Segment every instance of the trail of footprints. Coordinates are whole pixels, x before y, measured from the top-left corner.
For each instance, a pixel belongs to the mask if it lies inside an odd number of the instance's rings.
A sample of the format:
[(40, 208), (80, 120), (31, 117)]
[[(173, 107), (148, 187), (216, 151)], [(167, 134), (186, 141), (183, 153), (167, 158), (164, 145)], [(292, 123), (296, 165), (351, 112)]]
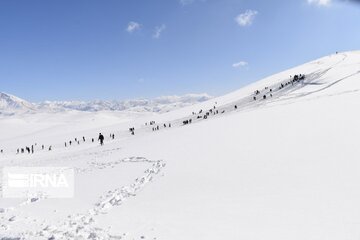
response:
[[(136, 194), (162, 172), (166, 164), (160, 160), (155, 161), (142, 157), (130, 157), (110, 162), (99, 162), (93, 161), (89, 163), (90, 169), (103, 169), (111, 167), (127, 162), (140, 163), (148, 163), (152, 165), (144, 171), (144, 175), (136, 179), (131, 185), (118, 188), (104, 193), (94, 205), (94, 207), (83, 214), (79, 214), (69, 215), (66, 220), (58, 225), (47, 225), (44, 221), (41, 225), (41, 231), (28, 231), (21, 234), (21, 236), (2, 238), (0, 234), (0, 239), (27, 239), (68, 240), (76, 240), (89, 239), (93, 240), (116, 239), (150, 239), (155, 240), (155, 237), (151, 237), (139, 236), (136, 238), (127, 234), (123, 234), (119, 236), (114, 236), (109, 233), (109, 229), (102, 229), (95, 226), (96, 221), (95, 219), (98, 214), (107, 214), (114, 207), (122, 205), (123, 202), (132, 197), (136, 196)], [(0, 230), (5, 231), (11, 230), (10, 224), (0, 224)], [(11, 210), (0, 209), (0, 215)], [(27, 221), (37, 221), (33, 220), (27, 219)], [(1, 220), (4, 221), (4, 215)], [(10, 218), (7, 222), (11, 222)]]

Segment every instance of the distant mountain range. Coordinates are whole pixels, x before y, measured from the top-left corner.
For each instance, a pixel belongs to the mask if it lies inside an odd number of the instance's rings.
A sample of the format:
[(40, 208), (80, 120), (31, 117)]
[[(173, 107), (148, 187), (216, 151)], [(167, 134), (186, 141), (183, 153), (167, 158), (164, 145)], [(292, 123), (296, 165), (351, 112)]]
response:
[(161, 113), (188, 106), (211, 99), (212, 97), (207, 94), (188, 94), (181, 96), (165, 96), (152, 99), (141, 99), (118, 101), (117, 100), (111, 101), (104, 101), (100, 100), (90, 101), (48, 101), (37, 103), (32, 103), (7, 93), (0, 93), (0, 114), (5, 115), (12, 115), (16, 113), (35, 113), (39, 111), (59, 112), (73, 110), (90, 112), (107, 111), (122, 111), (145, 112), (152, 112)]

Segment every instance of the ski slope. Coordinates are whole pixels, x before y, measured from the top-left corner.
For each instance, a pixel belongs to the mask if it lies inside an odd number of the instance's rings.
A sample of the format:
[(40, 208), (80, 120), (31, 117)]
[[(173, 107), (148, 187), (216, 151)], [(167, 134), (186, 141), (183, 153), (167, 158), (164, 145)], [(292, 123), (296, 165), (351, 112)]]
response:
[[(277, 239), (331, 239), (360, 239), (360, 169), (358, 139), (360, 135), (359, 121), (360, 113), (360, 51), (354, 51), (330, 55), (269, 77), (229, 94), (198, 104), (163, 114), (137, 114), (115, 115), (109, 111), (90, 114), (77, 112), (50, 114), (34, 114), (8, 117), (0, 119), (0, 138), (0, 148), (5, 150), (0, 157), (0, 166), (65, 166), (76, 170), (75, 197), (71, 199), (51, 199), (41, 196), (32, 196), (27, 199), (0, 199), (0, 239), (185, 239)], [(88, 141), (65, 148), (64, 142), (77, 137), (96, 138), (100, 131), (106, 136), (104, 147)], [(36, 142), (35, 154), (15, 154), (18, 147), (31, 145)], [(306, 79), (285, 86), (295, 74), (306, 74)], [(41, 150), (40, 144), (53, 145), (53, 151)], [(135, 136), (127, 130), (135, 126)], [(184, 125), (183, 121), (190, 119), (193, 123)], [(110, 133), (115, 133), (115, 140), (109, 138)], [(144, 124), (155, 120), (155, 125)], [(209, 111), (207, 119), (202, 118)], [(160, 130), (152, 131), (158, 125)]]

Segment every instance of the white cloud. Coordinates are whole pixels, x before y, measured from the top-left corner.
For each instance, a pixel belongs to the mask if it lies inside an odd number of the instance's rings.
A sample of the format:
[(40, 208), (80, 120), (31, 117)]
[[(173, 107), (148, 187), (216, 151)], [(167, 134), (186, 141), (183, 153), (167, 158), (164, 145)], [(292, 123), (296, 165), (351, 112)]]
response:
[(238, 15), (235, 19), (237, 23), (241, 26), (248, 26), (252, 24), (255, 18), (258, 13), (257, 11), (253, 10), (246, 10), (245, 12)]
[(127, 27), (126, 30), (127, 32), (131, 33), (133, 32), (141, 29), (141, 24), (131, 21), (133, 22), (129, 22)]
[(329, 6), (331, 4), (332, 0), (308, 0), (306, 1), (310, 4), (312, 4), (320, 6)]
[(244, 61), (242, 61), (232, 64), (232, 67), (237, 68), (239, 68), (244, 67), (248, 65), (248, 63)]
[(166, 26), (167, 25), (163, 24), (160, 26), (155, 27), (154, 34), (153, 33), (153, 38), (158, 39), (159, 39), (162, 33), (166, 28)]

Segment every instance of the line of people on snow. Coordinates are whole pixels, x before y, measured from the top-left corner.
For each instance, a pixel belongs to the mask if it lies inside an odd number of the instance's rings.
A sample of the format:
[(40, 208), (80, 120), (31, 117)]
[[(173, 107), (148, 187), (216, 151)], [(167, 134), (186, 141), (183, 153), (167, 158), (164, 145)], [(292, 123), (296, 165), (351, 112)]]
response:
[[(69, 141), (64, 143), (65, 148), (66, 147), (71, 146), (74, 144), (80, 145), (81, 141), (77, 138), (74, 138), (74, 142), (73, 140), (69, 140)], [(103, 145), (104, 143), (105, 138), (103, 134), (101, 133), (99, 133), (98, 142), (100, 142), (100, 145)], [(115, 134), (111, 133), (110, 134), (110, 139), (114, 140), (115, 138)], [(86, 141), (86, 139), (84, 135), (82, 138), (82, 142), (85, 143)], [(93, 138), (91, 138), (91, 143), (94, 143), (95, 141), (95, 139)]]
[[(154, 121), (150, 121), (149, 124), (151, 126), (156, 124), (156, 122)], [(145, 125), (147, 126), (148, 124), (146, 121)]]
[[(25, 154), (23, 153), (34, 154), (35, 152), (35, 146), (37, 146), (36, 142), (35, 144), (30, 146), (29, 148), (28, 146), (21, 148), (17, 148), (16, 153), (17, 154)], [(64, 146), (67, 147), (71, 146), (75, 144), (80, 145), (80, 141), (81, 142), (78, 138), (73, 138), (75, 139), (64, 143)], [(98, 142), (99, 140), (101, 146), (102, 145), (104, 144), (104, 138), (103, 134), (99, 133)], [(53, 147), (51, 144), (47, 149), (48, 151), (52, 151)], [(113, 139), (115, 139), (115, 134), (110, 134), (110, 138)], [(41, 150), (45, 150), (45, 145), (41, 145)], [(82, 140), (82, 142), (86, 142), (86, 139), (83, 135)], [(91, 142), (94, 143), (96, 139), (92, 138), (91, 138)], [(1, 150), (1, 153), (3, 153), (3, 150)]]
[[(160, 126), (158, 125), (154, 126), (156, 127), (152, 127), (152, 131), (156, 131), (160, 130)], [(171, 128), (172, 127), (171, 123), (166, 124), (165, 122), (163, 125), (163, 128), (168, 128), (166, 127)]]
[[(219, 114), (219, 111), (216, 107), (215, 105), (213, 108), (204, 113), (202, 109), (197, 112), (199, 113), (193, 112), (192, 111), (192, 115), (195, 116), (197, 115), (196, 119), (207, 119), (210, 115), (214, 115)], [(290, 76), (290, 80), (286, 82), (279, 85), (279, 90), (280, 90), (289, 85), (294, 85), (294, 83), (299, 82), (305, 79), (306, 78), (305, 74), (299, 74), (294, 76), (295, 77)], [(261, 99), (265, 100), (269, 97), (273, 97), (273, 89), (268, 87), (265, 87), (265, 89), (266, 93), (260, 97), (261, 91), (257, 90), (254, 91), (254, 93), (253, 100), (255, 101), (259, 98), (263, 98)], [(187, 124), (191, 123), (191, 119), (189, 120), (185, 120), (183, 121), (183, 125), (187, 125)], [(234, 110), (237, 110), (239, 106), (236, 103), (234, 106)], [(225, 109), (219, 110), (221, 114), (225, 113)], [(217, 104), (217, 102), (214, 103)]]
[[(220, 111), (214, 106), (212, 108), (205, 112), (202, 109), (198, 111), (198, 113), (192, 111), (192, 115), (197, 115), (196, 119), (207, 119), (209, 116), (214, 115), (221, 114), (225, 113), (225, 110)], [(303, 74), (298, 74), (292, 77), (291, 75), (289, 81), (280, 84), (278, 88), (280, 90), (291, 84), (292, 85), (305, 79), (307, 77)], [(31, 147), (19, 148), (17, 150), (17, 154), (28, 152), (26, 153), (31, 154), (35, 153), (34, 145), (31, 145)], [(151, 131), (156, 131), (160, 130), (160, 126), (156, 125), (156, 121), (150, 121), (145, 123), (145, 126), (154, 126)], [(268, 96), (273, 97), (273, 89), (265, 86), (265, 90), (269, 90), (262, 97), (262, 99), (266, 100)], [(64, 143), (65, 147), (71, 146), (74, 142), (80, 145), (80, 140), (76, 137), (73, 142), (72, 140)], [(98, 141), (100, 142), (100, 145), (103, 145), (105, 139), (103, 134), (99, 133)], [(256, 101), (261, 93), (258, 89), (254, 93), (253, 100)], [(187, 125), (192, 123), (192, 118), (185, 120), (183, 120), (182, 124)], [(135, 129), (136, 128), (133, 127), (129, 128), (131, 135), (135, 135)], [(164, 122), (163, 127), (165, 128), (167, 127), (171, 128), (171, 123), (165, 124)], [(109, 138), (115, 140), (115, 134), (111, 133)], [(51, 144), (48, 148), (49, 151), (53, 150)], [(234, 105), (234, 109), (236, 110), (238, 109), (238, 105)], [(45, 146), (43, 144), (40, 149), (45, 150)], [(83, 135), (82, 140), (84, 142), (86, 142), (86, 139)], [(94, 143), (95, 139), (91, 137), (91, 142)], [(1, 148), (0, 153), (4, 152)]]
[[(212, 108), (205, 112), (201, 109), (197, 112), (199, 113), (192, 112), (192, 115), (197, 115), (196, 119), (206, 119), (212, 115), (216, 115), (220, 113), (221, 114), (225, 113), (225, 109), (218, 111), (220, 110), (215, 107), (217, 106), (213, 106)], [(183, 125), (186, 125), (192, 123), (192, 119), (188, 119), (190, 120), (185, 120), (183, 121)], [(217, 102), (214, 103), (217, 104)], [(236, 108), (237, 110), (237, 105)]]
[[(278, 90), (280, 90), (291, 84), (293, 86), (295, 83), (300, 82), (300, 81), (305, 79), (306, 78), (305, 74), (301, 74), (297, 75), (294, 75), (294, 77), (290, 76), (290, 80), (284, 83), (281, 83), (278, 88)], [(264, 89), (269, 91), (263, 95), (262, 98), (264, 100), (266, 100), (268, 96), (273, 97), (273, 90), (272, 88), (264, 87), (266, 88)], [(253, 99), (255, 102), (258, 98), (258, 94), (259, 96), (261, 92), (259, 90), (255, 90), (254, 93)]]
[[(35, 146), (37, 146), (37, 143), (33, 144), (35, 145), (31, 145), (29, 148), (28, 146), (20, 148), (17, 148), (16, 153), (17, 154), (25, 154), (23, 153), (34, 154), (35, 152)], [(49, 152), (50, 151), (52, 150), (52, 146), (51, 145), (47, 148)], [(45, 146), (43, 144), (41, 147), (41, 150), (45, 150)], [(3, 153), (2, 151), (1, 153)]]

